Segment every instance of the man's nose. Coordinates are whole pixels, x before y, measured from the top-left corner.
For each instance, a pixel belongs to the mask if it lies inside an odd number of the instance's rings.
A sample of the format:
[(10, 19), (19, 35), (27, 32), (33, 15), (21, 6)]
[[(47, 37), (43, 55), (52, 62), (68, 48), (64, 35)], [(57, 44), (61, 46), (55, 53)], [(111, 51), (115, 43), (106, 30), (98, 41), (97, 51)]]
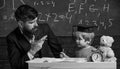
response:
[(79, 43), (81, 41), (77, 40), (76, 39), (76, 43)]
[(39, 23), (35, 22), (35, 26), (38, 26), (38, 24)]

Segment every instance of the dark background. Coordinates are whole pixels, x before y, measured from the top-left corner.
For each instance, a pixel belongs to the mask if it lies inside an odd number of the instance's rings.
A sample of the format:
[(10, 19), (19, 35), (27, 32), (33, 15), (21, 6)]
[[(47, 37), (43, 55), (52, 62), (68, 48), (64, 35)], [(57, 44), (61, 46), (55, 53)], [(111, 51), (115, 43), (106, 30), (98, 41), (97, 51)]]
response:
[(119, 24), (120, 26), (119, 20), (120, 14), (119, 16), (120, 8), (120, 1), (118, 0), (0, 0), (0, 36), (7, 36), (17, 25), (17, 24), (14, 17), (14, 12), (18, 6), (19, 6), (22, 4), (26, 4), (30, 5), (34, 7), (38, 10), (39, 14), (38, 24), (39, 23), (48, 23), (54, 32), (57, 36), (71, 36), (72, 30), (72, 26), (75, 25), (86, 25), (90, 26), (88, 25), (93, 26), (93, 25), (98, 26), (98, 30), (97, 28), (96, 31), (95, 31), (97, 35), (102, 35), (100, 34), (109, 35), (119, 35), (120, 33), (119, 28), (120, 30)]
[[(51, 28), (58, 38), (60, 43), (62, 44), (62, 46), (65, 50), (65, 52), (68, 56), (73, 57), (75, 56), (75, 45), (76, 45), (73, 39), (72, 38), (72, 27), (73, 25), (92, 26), (98, 26), (98, 28), (94, 31), (96, 35), (92, 45), (94, 46), (99, 45), (99, 38), (103, 35), (108, 35), (113, 37), (115, 41), (113, 44), (112, 49), (113, 49), (118, 60), (117, 61), (117, 67), (119, 67), (120, 65), (119, 58), (120, 60), (120, 30), (119, 32), (120, 26), (120, 14), (120, 0), (0, 0), (0, 69), (10, 69), (10, 66), (8, 60), (7, 51), (6, 36), (13, 30), (17, 27), (17, 23), (15, 20), (14, 16), (14, 12), (18, 6), (22, 5), (23, 4), (27, 4), (32, 6), (36, 8), (39, 13), (39, 16), (38, 23), (48, 23)], [(45, 52), (44, 56), (51, 56), (51, 52), (46, 52), (46, 51), (48, 47), (43, 50), (44, 54)]]

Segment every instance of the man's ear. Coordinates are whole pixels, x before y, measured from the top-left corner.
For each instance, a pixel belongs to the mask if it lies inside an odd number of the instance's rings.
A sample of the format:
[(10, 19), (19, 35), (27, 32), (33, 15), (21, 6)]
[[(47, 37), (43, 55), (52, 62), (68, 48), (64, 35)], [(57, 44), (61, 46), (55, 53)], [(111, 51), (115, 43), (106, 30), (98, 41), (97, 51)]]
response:
[(20, 28), (23, 28), (23, 21), (18, 21), (18, 24)]

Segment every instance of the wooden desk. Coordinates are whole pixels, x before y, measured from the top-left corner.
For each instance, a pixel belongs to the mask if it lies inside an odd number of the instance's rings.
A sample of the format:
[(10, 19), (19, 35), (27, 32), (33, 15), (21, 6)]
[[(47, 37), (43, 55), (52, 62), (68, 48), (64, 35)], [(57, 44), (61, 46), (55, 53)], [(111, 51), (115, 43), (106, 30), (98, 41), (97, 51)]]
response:
[(29, 69), (116, 69), (116, 62), (68, 62), (64, 61), (66, 62), (62, 61), (64, 62), (49, 62), (51, 63), (47, 62), (41, 63), (35, 62), (37, 63), (33, 62), (28, 62)]

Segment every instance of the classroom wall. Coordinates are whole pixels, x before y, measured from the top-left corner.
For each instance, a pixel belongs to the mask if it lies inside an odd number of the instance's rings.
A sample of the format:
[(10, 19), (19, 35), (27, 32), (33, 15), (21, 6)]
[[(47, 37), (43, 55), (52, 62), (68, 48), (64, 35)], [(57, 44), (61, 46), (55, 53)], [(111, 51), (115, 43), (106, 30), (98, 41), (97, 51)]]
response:
[[(14, 13), (17, 7), (23, 4), (27, 4), (36, 8), (39, 13), (39, 16), (38, 23), (48, 23), (51, 28), (55, 34), (56, 35), (58, 36), (59, 40), (59, 42), (63, 45), (61, 46), (65, 49), (65, 53), (71, 57), (73, 57), (75, 56), (74, 51), (75, 53), (75, 44), (72, 38), (72, 28), (74, 25), (91, 26), (98, 26), (97, 30), (96, 28), (95, 31), (96, 37), (94, 40), (93, 45), (99, 45), (99, 37), (102, 35), (109, 35), (113, 37), (114, 37), (115, 41), (112, 48), (114, 50), (115, 54), (118, 59), (117, 62), (118, 62), (117, 66), (120, 66), (120, 44), (120, 30), (119, 32), (120, 26), (120, 14), (119, 16), (120, 10), (120, 0), (0, 0), (0, 69), (11, 69), (8, 61), (7, 54), (7, 48), (6, 39), (5, 39), (8, 34), (18, 26), (16, 21), (14, 17)], [(51, 53), (49, 53), (49, 57), (50, 55), (51, 57)], [(48, 55), (48, 54), (44, 54), (45, 56)]]
[(120, 14), (119, 16), (120, 10), (120, 0), (0, 0), (0, 36), (7, 36), (11, 31), (17, 27), (17, 22), (16, 22), (14, 17), (14, 13), (17, 7), (18, 7), (23, 4), (27, 4), (33, 7), (37, 10), (39, 14), (38, 23), (48, 23), (54, 32), (57, 36), (71, 36), (72, 30), (72, 26), (75, 25), (92, 26), (90, 25), (98, 26), (98, 27), (95, 31), (97, 35), (105, 34), (106, 35), (120, 35), (119, 28), (120, 30), (120, 19), (119, 21)]

